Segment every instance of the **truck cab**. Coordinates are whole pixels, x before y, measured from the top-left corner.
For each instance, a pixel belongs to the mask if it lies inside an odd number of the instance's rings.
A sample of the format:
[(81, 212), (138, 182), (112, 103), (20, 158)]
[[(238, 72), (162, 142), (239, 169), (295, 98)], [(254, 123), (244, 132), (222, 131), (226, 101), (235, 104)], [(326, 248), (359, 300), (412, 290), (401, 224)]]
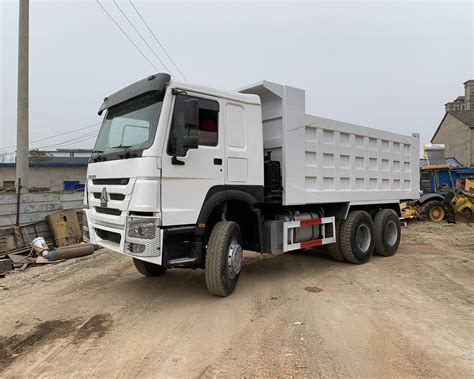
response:
[(89, 238), (100, 245), (154, 264), (170, 266), (189, 265), (202, 266), (200, 253), (208, 219), (215, 217), (212, 213), (223, 198), (230, 199), (250, 205), (263, 202), (263, 166), (262, 127), (259, 96), (228, 92), (171, 81), (168, 74), (157, 74), (129, 86), (104, 99), (99, 114), (106, 113), (88, 166), (86, 196)]

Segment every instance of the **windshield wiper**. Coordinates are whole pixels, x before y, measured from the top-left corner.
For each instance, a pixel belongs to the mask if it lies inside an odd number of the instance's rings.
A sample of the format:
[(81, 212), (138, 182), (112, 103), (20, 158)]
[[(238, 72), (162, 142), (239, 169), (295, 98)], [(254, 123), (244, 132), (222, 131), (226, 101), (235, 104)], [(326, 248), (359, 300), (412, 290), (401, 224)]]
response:
[(104, 155), (103, 156), (104, 151), (102, 150), (93, 150), (91, 155), (96, 154), (98, 155), (96, 157), (92, 159), (94, 162), (105, 161), (106, 159)]
[(134, 151), (129, 148), (132, 146), (118, 145), (120, 146), (115, 146), (112, 148), (122, 149), (123, 153), (124, 153), (123, 155), (119, 155), (120, 158), (125, 159), (133, 158), (137, 156), (138, 154)]

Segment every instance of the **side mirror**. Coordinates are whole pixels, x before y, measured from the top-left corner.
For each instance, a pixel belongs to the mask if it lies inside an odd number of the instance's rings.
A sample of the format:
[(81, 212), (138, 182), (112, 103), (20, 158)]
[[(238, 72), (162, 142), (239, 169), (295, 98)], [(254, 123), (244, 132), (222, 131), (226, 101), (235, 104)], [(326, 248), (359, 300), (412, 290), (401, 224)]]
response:
[(196, 99), (186, 99), (184, 103), (184, 122), (185, 126), (188, 130), (188, 136), (190, 130), (193, 129), (199, 130), (199, 101)]
[(182, 144), (183, 148), (187, 150), (190, 149), (197, 149), (199, 145), (199, 137), (197, 136), (183, 136), (182, 139)]

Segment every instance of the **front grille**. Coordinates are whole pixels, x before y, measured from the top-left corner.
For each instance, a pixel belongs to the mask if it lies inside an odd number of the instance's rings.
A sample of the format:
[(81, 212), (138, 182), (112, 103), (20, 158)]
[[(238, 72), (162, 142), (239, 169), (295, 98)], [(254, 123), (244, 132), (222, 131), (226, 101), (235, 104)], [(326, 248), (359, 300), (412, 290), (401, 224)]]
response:
[[(125, 196), (124, 194), (112, 193), (107, 194), (109, 195), (110, 200), (115, 200), (120, 201), (124, 200)], [(99, 199), (100, 199), (101, 195), (101, 193), (100, 193), (94, 192), (96, 193), (93, 193), (94, 198)]]
[(103, 240), (112, 242), (116, 244), (120, 244), (121, 240), (121, 238), (120, 234), (101, 229), (95, 228), (94, 227), (96, 235)]
[(121, 215), (121, 210), (112, 208), (99, 207), (95, 207), (96, 212), (104, 214), (119, 216)]
[(93, 184), (96, 185), (127, 185), (129, 182), (129, 178), (104, 178), (102, 179), (92, 179)]

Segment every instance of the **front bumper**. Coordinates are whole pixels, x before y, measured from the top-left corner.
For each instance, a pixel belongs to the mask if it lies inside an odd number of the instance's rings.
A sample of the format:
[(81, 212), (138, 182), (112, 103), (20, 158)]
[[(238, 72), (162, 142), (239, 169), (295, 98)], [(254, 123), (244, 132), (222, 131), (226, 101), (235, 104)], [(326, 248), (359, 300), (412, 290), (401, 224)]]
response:
[[(113, 251), (156, 264), (162, 264), (163, 238), (163, 230), (159, 228), (159, 219), (156, 217), (142, 217), (134, 216), (126, 218), (125, 225), (108, 225), (95, 217), (93, 208), (85, 210), (87, 222), (87, 228), (90, 242), (106, 248)], [(152, 222), (154, 223), (155, 232), (153, 238), (141, 238), (137, 236), (130, 236), (129, 227), (131, 221), (136, 222), (142, 222), (148, 225)]]

